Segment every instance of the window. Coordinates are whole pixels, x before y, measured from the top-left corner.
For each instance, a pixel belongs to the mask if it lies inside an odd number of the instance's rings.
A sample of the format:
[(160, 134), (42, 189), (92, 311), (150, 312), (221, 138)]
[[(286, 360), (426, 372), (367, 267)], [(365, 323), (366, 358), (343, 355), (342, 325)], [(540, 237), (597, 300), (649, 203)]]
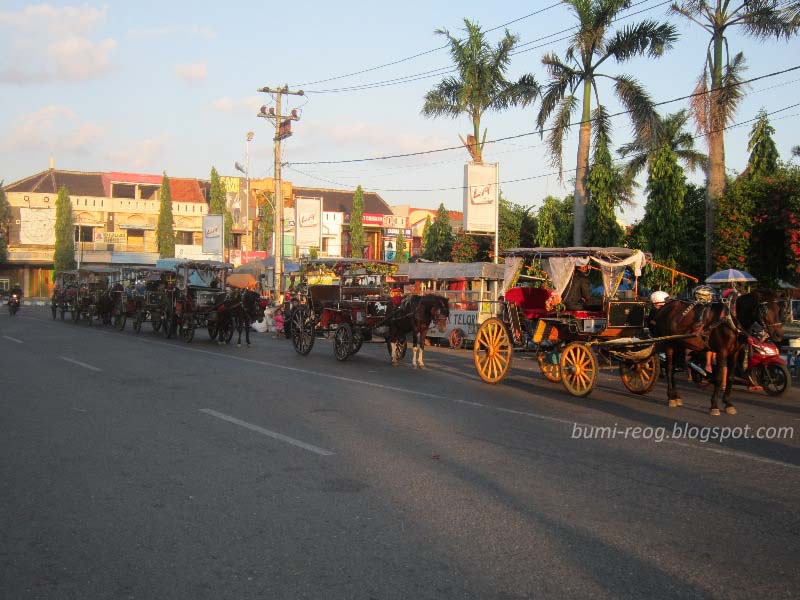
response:
[(176, 231), (176, 244), (181, 245), (193, 245), (193, 237), (192, 232), (188, 231)]
[(144, 229), (127, 229), (127, 251), (144, 251)]

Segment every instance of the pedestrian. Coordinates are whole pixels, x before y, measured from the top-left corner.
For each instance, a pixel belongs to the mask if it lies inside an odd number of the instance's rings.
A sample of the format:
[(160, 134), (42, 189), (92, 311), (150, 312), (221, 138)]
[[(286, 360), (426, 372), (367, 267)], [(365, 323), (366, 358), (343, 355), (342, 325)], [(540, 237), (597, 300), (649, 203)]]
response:
[(279, 338), (282, 337), (284, 329), (284, 320), (283, 309), (280, 307), (278, 307), (273, 315), (273, 320), (275, 328), (275, 338)]

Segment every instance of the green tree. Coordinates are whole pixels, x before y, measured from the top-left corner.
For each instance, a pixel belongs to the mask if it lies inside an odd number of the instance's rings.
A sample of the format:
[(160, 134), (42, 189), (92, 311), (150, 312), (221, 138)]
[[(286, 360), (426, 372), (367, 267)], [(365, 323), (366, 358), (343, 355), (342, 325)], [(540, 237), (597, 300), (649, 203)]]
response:
[(8, 258), (8, 248), (10, 233), (10, 227), (12, 214), (10, 205), (6, 197), (5, 191), (0, 186), (0, 262), (6, 261)]
[(408, 257), (406, 253), (406, 243), (403, 234), (402, 230), (398, 233), (398, 237), (396, 239), (396, 251), (393, 263), (394, 262), (399, 264), (408, 262)]
[(430, 229), (432, 222), (429, 213), (426, 218), (422, 233), (422, 256), (425, 257), (425, 249), (428, 244), (430, 236)]
[(695, 171), (699, 168), (705, 170), (708, 157), (704, 154), (695, 150), (694, 143), (696, 137), (684, 129), (691, 115), (686, 109), (665, 117), (657, 116), (658, 122), (656, 127), (638, 132), (634, 140), (621, 146), (618, 151), (619, 155), (624, 158), (631, 157), (625, 171), (627, 177), (632, 180), (646, 167), (665, 144), (675, 153), (679, 161), (683, 163), (690, 171)]
[(449, 214), (443, 204), (440, 204), (435, 219), (428, 229), (423, 256), (426, 259), (434, 261), (449, 261), (451, 257), (453, 236), (449, 218)]
[(227, 208), (225, 191), (222, 184), (220, 177), (214, 166), (212, 167), (210, 178), (210, 187), (209, 214), (220, 214), (224, 216), (224, 244), (226, 249), (231, 249), (233, 240), (231, 231), (233, 220), (231, 215)]
[(767, 112), (762, 108), (759, 112), (750, 134), (748, 145), (749, 157), (747, 171), (749, 176), (756, 177), (774, 175), (778, 169), (779, 155), (776, 145), (772, 137), (775, 133), (775, 129), (769, 123)]
[(173, 223), (173, 217), (171, 193), (169, 179), (164, 171), (160, 192), (160, 207), (156, 235), (160, 258), (174, 258), (175, 254), (175, 235)]
[(562, 200), (549, 195), (537, 212), (536, 220), (535, 247), (567, 247), (573, 245), (573, 217), (572, 210), (574, 205), (572, 195)]
[(520, 242), (524, 211), (522, 207), (511, 202), (500, 195), (499, 199), (498, 232), (498, 243), (499, 249), (513, 248), (522, 246)]
[(682, 246), (684, 251), (680, 270), (695, 277), (699, 280), (703, 280), (705, 272), (705, 214), (706, 192), (704, 187), (687, 184), (685, 198), (684, 196), (683, 237)]
[(362, 220), (364, 203), (363, 190), (359, 184), (354, 194), (353, 201), (353, 207), (350, 219), (350, 232), (351, 256), (357, 258), (363, 258), (364, 234)]
[(800, 22), (798, 18), (800, 3), (794, 0), (682, 0), (672, 4), (671, 10), (704, 29), (711, 36), (704, 57), (703, 71), (698, 80), (692, 104), (692, 111), (700, 133), (705, 135), (709, 153), (707, 177), (706, 240), (706, 270), (712, 269), (712, 250), (714, 242), (716, 205), (726, 188), (724, 129), (733, 119), (744, 94), (743, 86), (739, 85), (745, 68), (745, 59), (742, 52), (730, 57), (728, 34), (736, 28), (759, 41), (786, 39), (797, 33)]
[(66, 187), (62, 185), (59, 189), (56, 201), (55, 242), (54, 261), (54, 271), (61, 271), (74, 269), (76, 265), (75, 260), (75, 233), (71, 201)]
[(274, 192), (258, 191), (256, 195), (258, 202), (259, 218), (258, 233), (255, 240), (256, 246), (256, 250), (265, 251), (269, 250), (271, 254), (275, 251), (272, 247), (272, 237), (274, 230)]
[(666, 143), (655, 156), (650, 166), (647, 188), (648, 197), (642, 222), (642, 231), (647, 244), (647, 249), (652, 252), (657, 261), (665, 264), (672, 261), (672, 267), (682, 258), (683, 246), (683, 214), (686, 186), (684, 173), (677, 161), (677, 156)]
[(509, 81), (504, 77), (510, 63), (510, 58), (518, 38), (507, 31), (495, 49), (491, 47), (479, 25), (464, 19), (467, 39), (460, 39), (453, 36), (446, 30), (436, 30), (435, 34), (447, 37), (451, 57), (459, 75), (445, 78), (426, 94), (421, 114), (431, 118), (446, 116), (454, 119), (466, 115), (471, 119), (473, 140), (462, 141), (475, 162), (481, 163), (486, 136), (485, 128), (481, 139), (481, 117), (488, 111), (501, 111), (518, 104), (526, 105), (534, 100), (540, 91), (533, 75), (524, 75), (516, 82)]
[(462, 231), (455, 235), (452, 247), (451, 258), (452, 262), (465, 263), (475, 262), (478, 256), (479, 250), (478, 244), (474, 237), (465, 233)]
[[(627, 25), (611, 34), (610, 30), (619, 13), (631, 6), (631, 0), (563, 0), (578, 19), (578, 28), (571, 38), (564, 60), (554, 53), (547, 53), (542, 60), (550, 79), (542, 96), (542, 103), (537, 118), (537, 126), (542, 134), (548, 120), (553, 117), (552, 129), (546, 138), (552, 163), (561, 172), (564, 139), (571, 127), (572, 114), (581, 106), (581, 113), (574, 195), (574, 244), (583, 246), (586, 218), (585, 209), (587, 201), (586, 187), (589, 164), (592, 124), (608, 138), (610, 128), (608, 113), (604, 105), (600, 104), (597, 80), (603, 78), (613, 80), (616, 96), (629, 113), (635, 132), (640, 133), (652, 128), (657, 122), (653, 101), (640, 84), (629, 75), (609, 75), (599, 72), (601, 65), (609, 59), (622, 63), (639, 56), (658, 57), (671, 47), (677, 36), (674, 26), (649, 20)], [(592, 111), (592, 91), (597, 99), (597, 108)], [(581, 88), (582, 100), (575, 94)]]
[(755, 207), (753, 189), (760, 183), (761, 179), (754, 181), (745, 177), (740, 177), (732, 184), (727, 187), (722, 197), (717, 200), (713, 252), (713, 270), (732, 268), (748, 271), (750, 270), (748, 258), (750, 253), (751, 243), (751, 234), (753, 227), (753, 215)]
[(604, 247), (621, 245), (624, 235), (624, 231), (617, 221), (615, 210), (622, 198), (630, 197), (630, 182), (624, 176), (621, 169), (613, 164), (607, 140), (601, 139), (596, 142), (592, 166), (587, 181), (588, 201), (586, 207), (586, 244), (590, 246), (597, 246)]

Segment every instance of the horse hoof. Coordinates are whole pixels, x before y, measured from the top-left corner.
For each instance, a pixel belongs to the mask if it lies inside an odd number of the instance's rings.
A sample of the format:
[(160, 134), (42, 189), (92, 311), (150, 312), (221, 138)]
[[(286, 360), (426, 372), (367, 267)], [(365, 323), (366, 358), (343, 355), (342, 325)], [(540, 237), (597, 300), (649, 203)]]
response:
[(730, 406), (726, 406), (725, 410), (726, 414), (731, 415), (736, 415), (737, 411), (735, 407), (728, 405)]
[(710, 409), (710, 415), (713, 416), (720, 416), (721, 413), (719, 409), (717, 408), (714, 408)]
[(678, 401), (679, 400), (674, 399), (670, 399), (668, 402), (668, 406), (672, 408), (677, 407), (679, 406)]
[(683, 403), (681, 398), (676, 398), (675, 400), (674, 398), (675, 405), (676, 407), (680, 407), (683, 406)]

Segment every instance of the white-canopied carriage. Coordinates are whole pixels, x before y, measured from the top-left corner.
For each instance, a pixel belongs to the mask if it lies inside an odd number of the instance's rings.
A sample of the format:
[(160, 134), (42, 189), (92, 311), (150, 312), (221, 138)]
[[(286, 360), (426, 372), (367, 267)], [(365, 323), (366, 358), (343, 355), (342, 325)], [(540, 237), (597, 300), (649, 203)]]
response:
[(435, 328), (429, 329), (427, 335), (428, 339), (447, 340), (451, 348), (461, 348), (474, 342), (479, 328), (482, 323), (496, 314), (496, 305), (504, 278), (504, 266), (491, 263), (418, 262), (399, 265), (396, 277), (400, 280), (405, 280), (410, 284), (414, 284), (414, 292), (419, 294), (434, 293), (447, 298), (449, 303), (449, 315), (444, 333)]
[[(652, 341), (648, 341), (646, 329), (647, 303), (636, 299), (637, 279), (648, 257), (641, 251), (623, 248), (573, 247), (569, 248), (518, 248), (504, 251), (505, 267), (504, 300), (499, 303), (496, 316), (484, 321), (477, 333), (473, 351), (475, 365), (480, 378), (489, 383), (496, 383), (502, 380), (510, 369), (513, 352), (529, 352), (535, 354), (545, 379), (561, 383), (572, 395), (585, 396), (593, 390), (599, 368), (618, 368), (624, 385), (633, 393), (644, 393), (652, 389), (658, 378), (658, 362)], [(561, 299), (570, 292), (575, 266), (589, 265), (601, 273), (604, 293), (595, 305), (589, 305), (580, 310), (566, 310)], [(526, 269), (547, 276), (550, 286), (530, 287), (516, 285), (520, 272)], [(633, 275), (633, 289), (623, 293), (618, 290), (626, 273)]]

